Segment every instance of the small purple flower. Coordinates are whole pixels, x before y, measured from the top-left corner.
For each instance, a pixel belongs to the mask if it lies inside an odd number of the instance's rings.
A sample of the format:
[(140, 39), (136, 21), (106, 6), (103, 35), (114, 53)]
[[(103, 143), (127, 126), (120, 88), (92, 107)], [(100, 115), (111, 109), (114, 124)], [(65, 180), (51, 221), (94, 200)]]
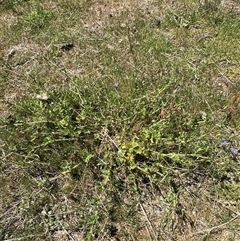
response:
[(119, 85), (119, 83), (117, 82), (116, 83), (115, 81), (114, 86), (116, 89)]
[(238, 149), (236, 148), (231, 148), (231, 153), (234, 155), (238, 155)]
[(228, 144), (229, 143), (225, 140), (222, 141), (222, 146), (226, 147)]

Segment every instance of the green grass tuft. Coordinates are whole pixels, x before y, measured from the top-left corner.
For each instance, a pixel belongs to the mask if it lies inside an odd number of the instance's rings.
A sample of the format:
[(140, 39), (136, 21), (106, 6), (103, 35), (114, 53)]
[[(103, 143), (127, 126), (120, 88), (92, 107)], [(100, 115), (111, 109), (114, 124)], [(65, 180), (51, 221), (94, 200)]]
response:
[(0, 57), (0, 172), (0, 240), (175, 240), (239, 240), (239, 196), (240, 192), (239, 179), (240, 170), (239, 159), (240, 87), (238, 82), (239, 74), (239, 27), (240, 19), (236, 3), (231, 0), (231, 9), (225, 1), (186, 1), (171, 2), (161, 1), (139, 3), (135, 1), (124, 3), (120, 1), (111, 2), (83, 1), (1, 1), (0, 6), (0, 36), (1, 40)]

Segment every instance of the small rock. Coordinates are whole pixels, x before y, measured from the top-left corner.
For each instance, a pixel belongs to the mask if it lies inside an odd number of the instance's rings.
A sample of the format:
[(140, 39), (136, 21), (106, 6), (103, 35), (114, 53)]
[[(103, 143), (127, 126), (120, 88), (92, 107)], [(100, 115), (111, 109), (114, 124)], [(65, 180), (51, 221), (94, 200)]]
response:
[(202, 111), (200, 111), (199, 114), (202, 121), (205, 121), (207, 117), (207, 116), (206, 112)]
[(161, 23), (161, 20), (160, 19), (156, 19), (155, 21), (155, 25), (158, 27), (160, 27)]
[(16, 51), (13, 47), (8, 53), (8, 59), (12, 58), (15, 54), (16, 52)]
[(47, 102), (51, 102), (50, 98), (46, 93), (43, 93), (36, 95), (36, 98), (39, 100)]
[(61, 47), (61, 50), (67, 51), (71, 50), (74, 46), (74, 44), (72, 43), (65, 43), (67, 44), (63, 44)]

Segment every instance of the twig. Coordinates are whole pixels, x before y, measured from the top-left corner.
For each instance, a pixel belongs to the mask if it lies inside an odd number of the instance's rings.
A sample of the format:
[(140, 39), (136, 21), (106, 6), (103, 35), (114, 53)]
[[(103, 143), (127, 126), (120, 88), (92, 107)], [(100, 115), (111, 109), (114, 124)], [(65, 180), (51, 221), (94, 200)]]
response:
[(101, 134), (103, 138), (106, 138), (107, 137), (110, 142), (111, 144), (112, 142), (112, 144), (116, 149), (118, 152), (120, 149), (114, 140), (108, 135), (107, 130), (105, 130), (104, 133), (100, 133), (100, 136)]
[(75, 240), (72, 235), (68, 232), (62, 224), (61, 222), (60, 224), (62, 228), (70, 239), (73, 241)]
[(79, 139), (76, 138), (63, 138), (59, 139), (51, 140), (36, 146), (33, 148), (36, 149), (42, 147), (44, 147), (50, 144), (58, 142), (69, 141), (75, 141)]
[(26, 238), (31, 238), (36, 236), (34, 235), (30, 235), (26, 236), (17, 238), (5, 239), (2, 241), (17, 241), (26, 240)]
[(198, 43), (204, 41), (202, 40), (213, 38), (213, 36), (211, 35), (207, 35), (209, 34), (205, 35), (202, 37), (197, 41)]
[(206, 229), (201, 230), (192, 234), (192, 236), (198, 235), (199, 234), (208, 233), (212, 232), (212, 231), (223, 227), (232, 222), (240, 217), (239, 213), (238, 215), (235, 216), (235, 217), (228, 221), (219, 225)]
[(235, 84), (225, 75), (220, 71), (219, 74), (229, 83), (233, 86), (235, 86)]
[[(153, 226), (149, 219), (145, 209), (141, 203), (140, 202), (140, 206), (144, 214), (145, 215), (149, 225), (151, 228), (152, 232), (154, 235), (155, 240), (157, 240), (157, 235), (156, 234)], [(150, 237), (152, 238), (152, 236), (147, 226), (147, 230), (148, 232)]]

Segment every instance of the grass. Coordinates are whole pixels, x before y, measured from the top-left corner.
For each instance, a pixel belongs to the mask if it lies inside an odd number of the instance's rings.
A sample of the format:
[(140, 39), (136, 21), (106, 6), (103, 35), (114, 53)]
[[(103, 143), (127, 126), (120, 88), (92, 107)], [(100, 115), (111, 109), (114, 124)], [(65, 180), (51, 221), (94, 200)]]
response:
[(236, 1), (195, 1), (181, 0), (176, 3), (167, 1), (113, 1), (9, 1), (0, 2), (0, 101), (0, 171), (0, 240), (6, 240), (192, 240), (239, 240), (240, 208), (239, 196), (240, 192), (239, 180), (240, 168), (238, 151), (240, 126), (239, 35), (240, 17)]

